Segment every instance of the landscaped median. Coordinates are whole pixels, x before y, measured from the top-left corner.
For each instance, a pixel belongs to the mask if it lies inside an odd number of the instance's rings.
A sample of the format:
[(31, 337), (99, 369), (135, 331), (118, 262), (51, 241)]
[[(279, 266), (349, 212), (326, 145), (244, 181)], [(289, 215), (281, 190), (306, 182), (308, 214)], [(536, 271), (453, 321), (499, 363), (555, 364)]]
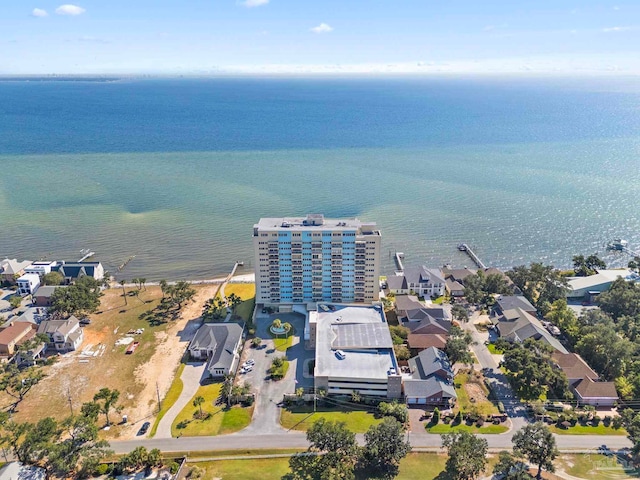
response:
[[(193, 398), (177, 416), (172, 424), (171, 431), (173, 437), (186, 436), (210, 436), (236, 432), (248, 426), (251, 421), (253, 411), (253, 407), (244, 407), (238, 406), (228, 407), (224, 404), (220, 405), (216, 403), (220, 397), (223, 384), (219, 382), (200, 386)], [(201, 405), (195, 406), (192, 401), (201, 396), (204, 400)]]

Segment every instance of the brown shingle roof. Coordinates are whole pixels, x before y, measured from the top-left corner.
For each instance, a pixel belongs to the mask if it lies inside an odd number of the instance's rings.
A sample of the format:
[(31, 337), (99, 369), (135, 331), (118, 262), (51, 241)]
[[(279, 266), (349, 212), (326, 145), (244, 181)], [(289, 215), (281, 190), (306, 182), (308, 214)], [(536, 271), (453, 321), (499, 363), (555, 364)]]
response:
[(30, 323), (22, 322), (17, 322), (0, 331), (0, 344), (7, 345), (15, 340), (22, 335), (25, 335), (25, 330), (32, 330), (32, 326)]
[(596, 382), (589, 378), (585, 377), (574, 385), (576, 391), (582, 399), (593, 398), (618, 398), (614, 383), (612, 382)]
[(435, 334), (409, 334), (407, 340), (409, 348), (416, 349), (426, 349), (430, 347), (435, 347), (441, 349), (445, 347), (447, 337), (443, 335)]
[(568, 379), (581, 379), (586, 377), (595, 380), (599, 377), (597, 373), (593, 371), (580, 355), (573, 353), (567, 353), (565, 354), (557, 351), (553, 353), (552, 357), (554, 361), (566, 375)]

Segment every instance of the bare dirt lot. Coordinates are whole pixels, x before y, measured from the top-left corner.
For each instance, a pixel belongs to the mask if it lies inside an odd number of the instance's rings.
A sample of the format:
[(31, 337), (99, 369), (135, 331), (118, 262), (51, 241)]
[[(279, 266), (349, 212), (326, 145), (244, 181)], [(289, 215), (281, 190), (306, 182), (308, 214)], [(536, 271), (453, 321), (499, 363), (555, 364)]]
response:
[[(199, 317), (206, 300), (216, 294), (219, 285), (197, 285), (194, 300), (184, 306), (178, 318), (156, 326), (150, 326), (148, 322), (139, 318), (141, 314), (158, 306), (162, 295), (159, 287), (151, 286), (139, 292), (139, 297), (127, 296), (126, 301), (121, 287), (107, 290), (102, 298), (100, 311), (91, 316), (91, 325), (85, 327), (83, 343), (79, 350), (59, 357), (59, 361), (49, 367), (44, 367), (46, 378), (33, 389), (19, 406), (15, 416), (16, 421), (34, 421), (49, 416), (60, 418), (67, 416), (72, 408), (77, 413), (83, 402), (90, 401), (95, 393), (103, 387), (119, 390), (122, 413), (128, 415), (129, 423), (125, 425), (116, 425), (106, 434), (109, 438), (134, 436), (143, 421), (151, 421), (157, 410), (158, 391), (162, 399), (170, 386), (179, 363), (188, 344), (200, 323)], [(127, 342), (136, 341), (141, 343), (132, 355), (125, 354)], [(120, 420), (120, 416), (114, 413), (110, 420)], [(139, 329), (145, 329), (142, 333), (129, 333)]]

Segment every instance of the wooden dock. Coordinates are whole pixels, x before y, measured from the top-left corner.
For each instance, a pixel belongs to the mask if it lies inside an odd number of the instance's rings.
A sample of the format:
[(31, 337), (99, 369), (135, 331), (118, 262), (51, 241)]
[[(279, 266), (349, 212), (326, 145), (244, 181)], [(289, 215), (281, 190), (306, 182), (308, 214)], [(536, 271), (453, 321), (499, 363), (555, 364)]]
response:
[(404, 268), (402, 260), (404, 257), (404, 253), (402, 252), (395, 252), (394, 259), (395, 257), (395, 262), (399, 272), (403, 272)]
[(463, 244), (458, 245), (458, 250), (459, 250), (466, 253), (478, 267), (482, 269), (486, 269), (487, 267), (486, 266), (475, 253), (466, 243), (461, 243)]

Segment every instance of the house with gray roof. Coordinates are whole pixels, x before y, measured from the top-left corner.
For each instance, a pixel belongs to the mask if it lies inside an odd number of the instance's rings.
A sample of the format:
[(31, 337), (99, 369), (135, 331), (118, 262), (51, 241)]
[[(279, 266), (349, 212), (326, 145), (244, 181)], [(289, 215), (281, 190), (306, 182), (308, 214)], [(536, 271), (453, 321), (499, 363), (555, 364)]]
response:
[(388, 287), (390, 292), (396, 294), (415, 294), (426, 298), (443, 296), (445, 292), (445, 280), (442, 272), (438, 269), (427, 268), (424, 264), (420, 266), (411, 266), (406, 268), (401, 274), (394, 277), (388, 277), (387, 280)]
[(37, 307), (47, 307), (51, 305), (51, 298), (56, 289), (63, 288), (67, 288), (64, 286), (40, 286), (37, 290), (32, 296), (33, 304)]
[(100, 262), (69, 262), (63, 261), (52, 267), (52, 271), (56, 271), (63, 275), (66, 284), (72, 283), (84, 276), (88, 276), (100, 281), (104, 276), (104, 268)]
[(498, 334), (502, 337), (511, 342), (523, 342), (528, 339), (538, 340), (548, 344), (560, 353), (568, 353), (565, 347), (549, 332), (544, 327), (536, 317), (519, 308), (506, 310), (497, 322), (496, 327)]
[(198, 329), (188, 348), (191, 358), (207, 361), (206, 370), (212, 378), (221, 378), (234, 372), (238, 366), (240, 355), (241, 344), (243, 337), (244, 326), (233, 322), (225, 323), (205, 324)]
[(519, 308), (532, 315), (536, 315), (537, 309), (522, 295), (499, 295), (496, 299), (492, 312), (493, 315), (498, 316), (503, 315), (505, 311), (511, 310)]
[(53, 320), (43, 321), (38, 327), (37, 333), (47, 335), (49, 338), (48, 347), (52, 347), (59, 352), (66, 352), (78, 350), (84, 339), (83, 334), (83, 330), (80, 325), (79, 321), (74, 315), (65, 320)]
[(447, 356), (441, 349), (431, 347), (421, 351), (418, 355), (408, 361), (411, 377), (404, 380), (404, 392), (408, 404), (425, 404), (449, 407), (457, 398), (453, 382), (454, 371)]

